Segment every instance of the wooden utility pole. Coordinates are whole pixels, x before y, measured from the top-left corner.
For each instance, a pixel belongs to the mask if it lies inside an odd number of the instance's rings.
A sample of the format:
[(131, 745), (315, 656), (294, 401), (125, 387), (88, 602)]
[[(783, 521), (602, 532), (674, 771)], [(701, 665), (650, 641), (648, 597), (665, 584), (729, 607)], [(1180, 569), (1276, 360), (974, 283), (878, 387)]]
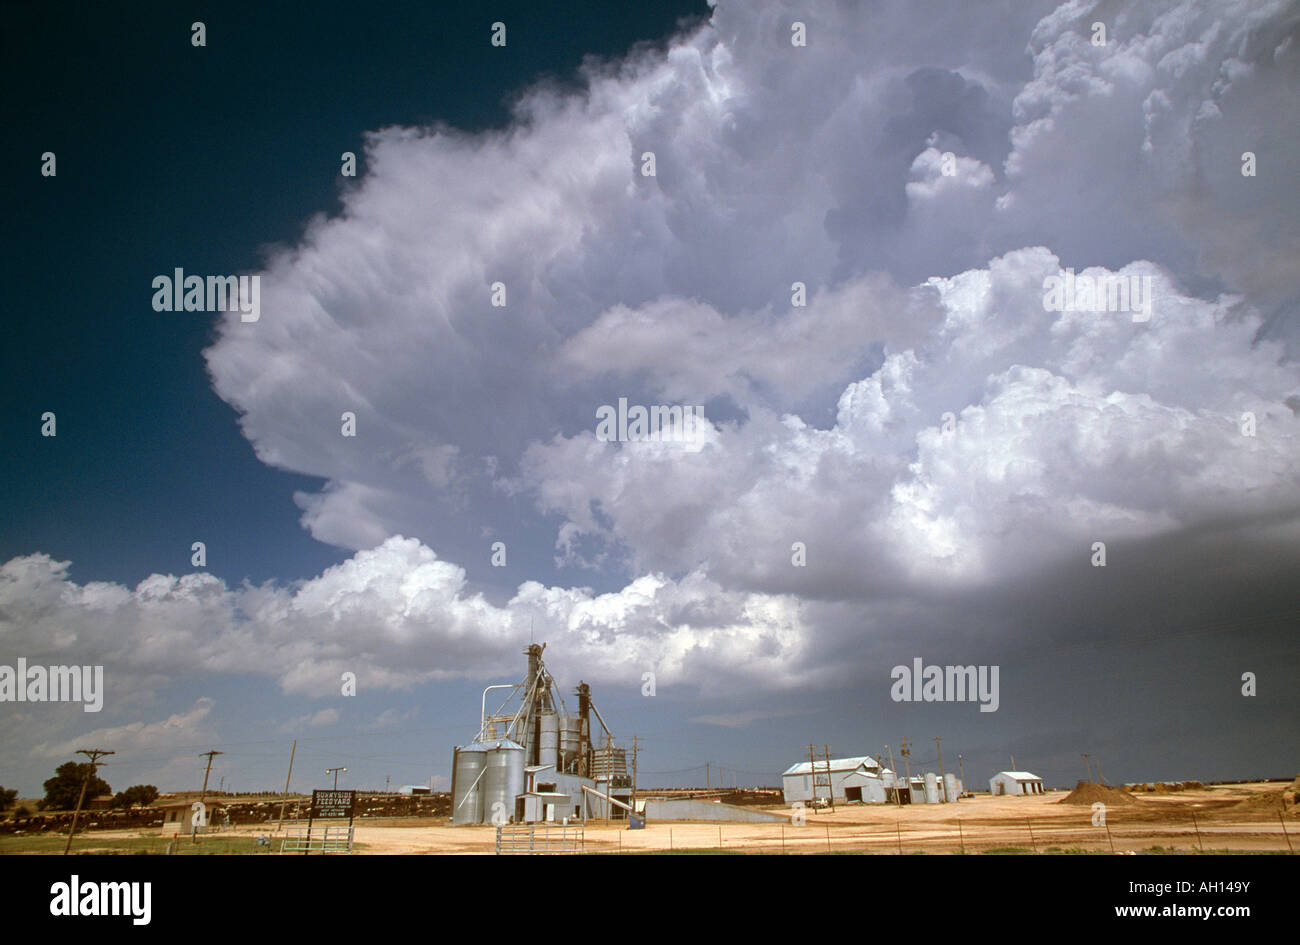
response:
[(288, 770), (285, 787), (284, 795), (280, 809), (279, 822), (277, 832), (282, 831), (283, 826), (284, 812), (288, 794), (294, 758), (296, 751), (296, 738), (292, 744)]
[(911, 802), (910, 791), (911, 793), (910, 772), (910, 750), (909, 741), (905, 736), (901, 740), (901, 753), (905, 760), (906, 776), (906, 787), (909, 794), (909, 803)]
[(824, 755), (826, 767), (826, 777), (827, 791), (830, 809), (834, 810), (835, 806), (834, 799), (834, 793), (833, 776), (831, 768), (831, 750), (829, 745), (824, 745)]
[(638, 737), (634, 734), (632, 738), (633, 760), (633, 768), (632, 785), (630, 805), (634, 813), (636, 809), (636, 801), (638, 770)]
[(710, 776), (710, 763), (706, 761), (706, 789), (709, 789), (711, 787)]
[(965, 782), (964, 775), (964, 769), (963, 756), (959, 753), (959, 769), (960, 787), (960, 791), (964, 791), (964, 786)]
[[(200, 757), (206, 756), (208, 760), (199, 802), (205, 825), (207, 821), (206, 810), (203, 806), (206, 795), (206, 790), (208, 783), (213, 757), (224, 752), (212, 750), (206, 753), (200, 753)], [(197, 843), (198, 832), (192, 823), (192, 843)]]
[(939, 778), (943, 793), (943, 797), (946, 803), (954, 799), (947, 798), (947, 787), (944, 778), (944, 774), (941, 749), (940, 744), (941, 738), (936, 736), (934, 739), (936, 743), (936, 747), (938, 751)]
[(897, 783), (897, 774), (892, 753), (892, 748), (887, 745), (886, 747), (890, 763), (890, 769), (893, 777), (896, 806), (901, 806), (901, 798)]
[(78, 750), (78, 753), (85, 755), (90, 759), (90, 770), (85, 778), (83, 779), (67, 842), (65, 846), (64, 855), (68, 855), (77, 824), (89, 780), (96, 777), (98, 758), (102, 756), (114, 754), (113, 751), (93, 749), (91, 750)]
[(1085, 769), (1087, 773), (1087, 780), (1090, 784), (1092, 781), (1092, 775), (1089, 763), (1090, 755), (1089, 753), (1082, 753), (1082, 756), (1085, 762)]

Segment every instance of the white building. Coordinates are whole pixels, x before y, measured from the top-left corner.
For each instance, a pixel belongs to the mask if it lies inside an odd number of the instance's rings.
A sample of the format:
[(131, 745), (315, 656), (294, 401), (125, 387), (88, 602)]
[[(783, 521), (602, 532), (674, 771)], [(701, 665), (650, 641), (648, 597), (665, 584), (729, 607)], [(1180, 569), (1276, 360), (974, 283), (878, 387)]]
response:
[[(831, 795), (836, 803), (884, 803), (886, 799), (886, 786), (892, 786), (892, 772), (881, 768), (875, 760), (868, 756), (833, 759), (829, 760)], [(812, 762), (802, 762), (792, 766), (783, 773), (783, 794), (785, 803), (812, 802), (814, 797)], [(826, 790), (824, 783), (817, 787), (817, 794), (825, 800)], [(826, 762), (818, 761), (817, 772), (820, 776), (827, 768)]]
[(1008, 795), (1040, 794), (1044, 792), (1044, 786), (1041, 778), (1029, 772), (1021, 771), (1002, 771), (990, 779), (990, 793), (995, 796)]

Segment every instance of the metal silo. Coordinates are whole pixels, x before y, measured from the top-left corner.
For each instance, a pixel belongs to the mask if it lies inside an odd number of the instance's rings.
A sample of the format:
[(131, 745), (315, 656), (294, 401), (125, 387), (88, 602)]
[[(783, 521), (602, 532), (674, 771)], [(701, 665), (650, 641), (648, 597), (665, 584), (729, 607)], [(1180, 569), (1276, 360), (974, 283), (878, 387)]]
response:
[(486, 746), (478, 743), (454, 749), (451, 823), (456, 824), (475, 824), (483, 822), (483, 775), (487, 755)]
[(961, 786), (958, 781), (957, 776), (951, 773), (945, 773), (944, 778), (944, 784), (946, 800), (950, 802), (956, 802), (960, 796), (961, 792)]
[(938, 804), (940, 800), (938, 781), (938, 776), (933, 772), (927, 772), (925, 775), (925, 790), (924, 788), (925, 802), (928, 804)]
[(510, 822), (515, 816), (516, 798), (525, 791), (524, 747), (507, 739), (488, 746), (483, 780), (482, 807), (483, 823)]
[(540, 725), (540, 750), (538, 763), (556, 765), (559, 771), (559, 740), (560, 720), (558, 715), (553, 712), (541, 714), (539, 719)]

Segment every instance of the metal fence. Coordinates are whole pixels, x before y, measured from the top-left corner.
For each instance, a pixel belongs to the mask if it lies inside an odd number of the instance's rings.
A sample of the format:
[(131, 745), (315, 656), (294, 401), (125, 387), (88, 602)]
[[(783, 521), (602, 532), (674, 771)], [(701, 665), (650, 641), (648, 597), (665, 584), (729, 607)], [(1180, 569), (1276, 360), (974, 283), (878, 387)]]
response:
[(496, 854), (501, 855), (579, 854), (584, 852), (584, 828), (579, 825), (557, 825), (549, 824), (536, 824), (499, 825), (496, 829)]
[(310, 827), (302, 826), (287, 827), (278, 853), (336, 853), (351, 854), (353, 846), (353, 827), (349, 825), (317, 826)]

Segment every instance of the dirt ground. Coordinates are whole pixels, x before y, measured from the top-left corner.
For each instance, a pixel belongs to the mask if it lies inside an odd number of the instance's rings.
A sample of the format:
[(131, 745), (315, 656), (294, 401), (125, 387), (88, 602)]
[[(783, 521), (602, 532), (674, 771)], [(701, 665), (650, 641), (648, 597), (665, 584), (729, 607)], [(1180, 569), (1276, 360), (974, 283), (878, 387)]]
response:
[[(1244, 784), (1137, 797), (1137, 803), (1109, 807), (1104, 824), (1094, 825), (1092, 808), (1060, 803), (1067, 791), (1020, 797), (974, 796), (954, 804), (905, 806), (853, 805), (830, 811), (807, 811), (805, 825), (667, 822), (649, 823), (643, 830), (627, 830), (625, 824), (591, 824), (584, 830), (584, 850), (589, 853), (650, 852), (837, 853), (926, 854), (1004, 852), (1047, 853), (1201, 852), (1288, 852), (1290, 846), (1300, 846), (1300, 819), (1290, 807), (1284, 826), (1270, 800), (1281, 795), (1280, 784)], [(358, 854), (494, 854), (496, 829), (490, 826), (451, 826), (442, 818), (359, 822), (354, 832)], [(247, 827), (225, 833), (234, 836), (267, 832), (263, 828)], [(789, 808), (767, 808), (788, 815)]]

